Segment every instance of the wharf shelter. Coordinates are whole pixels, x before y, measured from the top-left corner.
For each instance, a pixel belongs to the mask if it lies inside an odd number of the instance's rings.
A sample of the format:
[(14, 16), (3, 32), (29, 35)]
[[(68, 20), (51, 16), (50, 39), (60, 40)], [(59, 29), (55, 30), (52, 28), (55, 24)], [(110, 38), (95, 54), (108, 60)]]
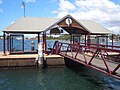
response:
[[(37, 34), (38, 36), (38, 44), (40, 41), (40, 35), (43, 35), (43, 50), (45, 54), (47, 51), (46, 33), (48, 30), (50, 34), (59, 34), (63, 33), (63, 30), (67, 32), (71, 37), (71, 43), (74, 43), (77, 39), (79, 42), (79, 35), (84, 35), (86, 45), (88, 42), (89, 44), (91, 43), (90, 38), (91, 35), (106, 35), (110, 34), (113, 35), (111, 31), (97, 23), (93, 21), (85, 20), (78, 20), (73, 17), (72, 16), (68, 14), (62, 18), (42, 18), (28, 17), (24, 17), (19, 19), (12, 24), (8, 26), (8, 27), (3, 30), (3, 50), (4, 54), (6, 54), (6, 50), (10, 52), (10, 53), (14, 52), (12, 48), (13, 44), (13, 37), (16, 36), (21, 36), (22, 38), (22, 48), (21, 52), (23, 53), (25, 52), (24, 47), (24, 34)], [(8, 47), (6, 49), (6, 43)], [(113, 39), (112, 41), (112, 46), (113, 44)], [(7, 39), (7, 44), (6, 42)]]

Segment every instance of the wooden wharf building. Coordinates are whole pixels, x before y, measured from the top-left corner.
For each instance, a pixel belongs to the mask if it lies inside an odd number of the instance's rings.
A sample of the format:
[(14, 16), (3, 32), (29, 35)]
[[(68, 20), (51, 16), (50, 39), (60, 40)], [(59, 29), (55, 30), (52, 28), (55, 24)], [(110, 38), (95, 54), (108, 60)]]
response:
[[(8, 52), (11, 54), (18, 54), (22, 53), (25, 54), (26, 52), (24, 49), (24, 34), (37, 34), (38, 36), (38, 44), (40, 41), (40, 35), (42, 35), (43, 39), (43, 52), (47, 54), (47, 50), (46, 33), (48, 30), (50, 34), (60, 34), (64, 31), (66, 31), (70, 36), (70, 43), (57, 42), (55, 43), (51, 52), (51, 54), (55, 54), (74, 61), (75, 62), (82, 64), (90, 68), (93, 68), (99, 71), (115, 77), (119, 79), (120, 79), (120, 71), (119, 69), (120, 65), (119, 61), (119, 57), (118, 57), (120, 52), (119, 48), (120, 48), (119, 46), (114, 46), (113, 40), (113, 36), (112, 32), (107, 29), (99, 24), (95, 22), (87, 20), (77, 20), (70, 15), (66, 15), (66, 16), (60, 19), (58, 18), (32, 18), (28, 17), (22, 18), (18, 20), (14, 23), (5, 29), (3, 31), (4, 40), (3, 45), (3, 52), (5, 56), (7, 51)], [(13, 51), (12, 47), (13, 45), (12, 38), (15, 36), (21, 36), (22, 38), (22, 50), (18, 52), (19, 51)], [(112, 36), (112, 40), (111, 45), (108, 45), (108, 35), (110, 35)], [(94, 41), (90, 38), (95, 35), (96, 40), (95, 43), (91, 43)], [(81, 34), (84, 38), (84, 42), (80, 42), (80, 38)], [(7, 46), (9, 46), (6, 50), (6, 40), (8, 40)], [(104, 42), (106, 43), (102, 44), (100, 41), (101, 39), (103, 43)], [(34, 60), (36, 58), (35, 56)], [(10, 38), (8, 39), (5, 38)], [(114, 57), (114, 61), (113, 59)], [(117, 60), (117, 64), (116, 62)]]

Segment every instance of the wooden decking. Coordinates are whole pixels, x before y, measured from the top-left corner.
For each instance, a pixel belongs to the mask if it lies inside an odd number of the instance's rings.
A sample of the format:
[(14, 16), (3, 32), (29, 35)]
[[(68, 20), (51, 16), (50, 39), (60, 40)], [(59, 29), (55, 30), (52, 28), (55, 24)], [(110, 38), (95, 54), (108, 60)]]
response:
[(4, 56), (2, 52), (0, 52), (0, 65), (1, 69), (3, 67), (22, 67), (31, 66), (29, 67), (34, 66), (36, 66), (36, 59), (38, 56), (38, 54), (21, 54), (9, 55), (8, 53), (5, 55)]
[(8, 55), (2, 55), (4, 54), (0, 53), (0, 61), (2, 59), (6, 59), (10, 58), (10, 59), (23, 58), (37, 58), (38, 56), (38, 54), (16, 54), (14, 55), (15, 54), (11, 55), (6, 54)]
[(47, 66), (64, 66), (65, 64), (64, 59), (65, 58), (59, 55), (45, 55), (44, 57), (44, 61), (45, 59), (46, 61)]
[[(29, 67), (33, 66), (37, 66), (36, 60), (38, 60), (38, 54), (10, 54), (9, 56), (9, 53), (5, 53), (7, 54), (5, 55), (4, 56), (2, 52), (0, 52), (0, 68), (3, 67), (18, 67), (31, 66)], [(66, 63), (64, 63), (64, 58), (62, 56), (58, 55), (48, 55), (44, 54), (44, 59), (46, 62), (47, 66), (62, 66)]]

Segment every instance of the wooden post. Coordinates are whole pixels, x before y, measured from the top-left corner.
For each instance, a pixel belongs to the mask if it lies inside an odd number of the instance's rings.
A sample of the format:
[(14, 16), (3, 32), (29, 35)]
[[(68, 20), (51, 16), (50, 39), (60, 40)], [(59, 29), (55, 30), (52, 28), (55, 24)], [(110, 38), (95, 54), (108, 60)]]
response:
[(38, 33), (38, 45), (40, 41), (40, 37), (39, 34), (41, 33)]
[(44, 47), (45, 49), (44, 40), (44, 31), (43, 33), (43, 53), (45, 53)]
[(47, 48), (46, 41), (46, 32), (43, 32), (43, 48), (45, 55), (46, 53)]
[[(40, 42), (40, 36), (39, 37), (40, 33), (38, 33), (38, 47)], [(42, 49), (42, 50), (44, 50)], [(39, 48), (39, 47), (38, 48)], [(43, 47), (42, 47), (43, 48)], [(43, 51), (42, 52), (43, 52)]]
[(108, 48), (108, 35), (106, 38), (106, 44)]
[(72, 34), (70, 34), (70, 43), (72, 43)]
[(113, 43), (114, 35), (112, 33), (112, 50), (113, 48)]
[(88, 35), (88, 43), (87, 41), (88, 44), (89, 49), (90, 47), (90, 32)]
[(9, 52), (9, 35), (7, 35), (7, 49)]
[(85, 47), (86, 45), (86, 33), (85, 35)]
[(11, 36), (12, 40), (12, 52), (13, 50), (13, 39), (14, 39), (13, 35)]
[(22, 35), (22, 50), (24, 54), (24, 35)]
[(6, 37), (5, 39), (6, 35), (4, 31), (3, 36), (3, 55), (6, 55), (6, 45), (5, 43), (6, 39), (5, 41)]
[(11, 34), (9, 37), (9, 52), (11, 52)]

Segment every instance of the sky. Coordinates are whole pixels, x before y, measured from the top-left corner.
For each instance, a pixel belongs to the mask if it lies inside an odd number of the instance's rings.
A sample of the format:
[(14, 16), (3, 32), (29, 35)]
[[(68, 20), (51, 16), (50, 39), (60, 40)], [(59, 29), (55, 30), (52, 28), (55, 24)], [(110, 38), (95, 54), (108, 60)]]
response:
[(72, 15), (75, 19), (84, 20), (91, 20), (96, 22), (102, 25), (108, 29), (112, 31), (116, 34), (120, 34), (120, 0), (0, 0), (0, 35), (2, 35), (2, 30), (14, 22), (18, 19), (24, 16), (23, 11), (24, 10), (22, 7), (22, 2), (25, 2), (26, 10), (26, 17), (52, 17), (52, 18), (56, 17), (61, 18), (68, 14)]

